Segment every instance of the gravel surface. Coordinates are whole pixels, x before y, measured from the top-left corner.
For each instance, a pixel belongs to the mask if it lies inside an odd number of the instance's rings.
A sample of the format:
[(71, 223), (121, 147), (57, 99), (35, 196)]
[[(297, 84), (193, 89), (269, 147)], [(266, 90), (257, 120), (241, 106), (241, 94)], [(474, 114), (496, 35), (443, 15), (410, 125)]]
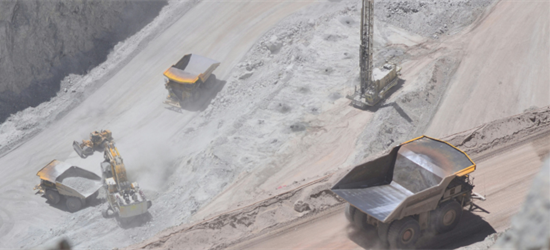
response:
[[(219, 214), (193, 224), (170, 228), (143, 242), (129, 247), (128, 249), (161, 249), (172, 248), (183, 244), (194, 249), (265, 249), (322, 248), (328, 246), (339, 249), (381, 248), (375, 232), (358, 232), (351, 229), (343, 214), (342, 201), (328, 190), (351, 169), (338, 170), (326, 176), (249, 205)], [(528, 173), (537, 173), (540, 165), (530, 165), (524, 168), (521, 176), (528, 175), (518, 180), (494, 174), (491, 178), (480, 178), (479, 173), (494, 173), (495, 171), (510, 172), (516, 168), (516, 164), (510, 164), (511, 159), (527, 162), (541, 159), (532, 151), (543, 151), (550, 150), (550, 144), (541, 144), (537, 139), (547, 140), (550, 132), (549, 122), (550, 106), (522, 114), (519, 117), (534, 117), (536, 121), (530, 126), (524, 126), (523, 122), (515, 116), (488, 123), (483, 127), (490, 127), (494, 129), (477, 131), (480, 136), (473, 137), (467, 150), (479, 166), (475, 173), (476, 187), (474, 191), (486, 195), (488, 201), (476, 203), (490, 211), (488, 215), (482, 212), (475, 213), (457, 234), (444, 235), (433, 241), (428, 237), (423, 238), (421, 249), (431, 249), (454, 243), (460, 246), (461, 239), (466, 239), (488, 225), (484, 220), (492, 223), (509, 219), (511, 212), (519, 208), (521, 202), (510, 203), (510, 199), (521, 200), (524, 194), (521, 190), (531, 182)], [(498, 238), (498, 234), (488, 235), (485, 241), (472, 246), (486, 249)], [(465, 131), (445, 138), (448, 142), (461, 142), (472, 131)], [(518, 190), (511, 195), (506, 188), (513, 184)], [(485, 189), (484, 180), (488, 185), (498, 183), (495, 189)], [(486, 141), (499, 142), (487, 148)], [(497, 157), (487, 158), (490, 154), (497, 154)], [(493, 228), (489, 225), (493, 232), (502, 228)], [(530, 139), (524, 133), (534, 135)], [(515, 153), (511, 154), (507, 149), (512, 149)], [(540, 193), (545, 194), (543, 188)], [(491, 192), (489, 196), (485, 191)]]
[[(464, 58), (464, 43), (447, 44), (404, 27), (377, 20), (375, 24), (375, 60), (377, 65), (389, 61), (401, 64), (403, 82), (376, 110), (360, 111), (349, 107), (345, 97), (358, 82), (359, 1), (313, 2), (292, 1), (282, 2), (187, 2), (171, 1), (158, 18), (133, 37), (116, 46), (106, 62), (83, 76), (72, 75), (66, 79), (67, 92), (61, 92), (49, 102), (14, 115), (0, 127), (1, 166), (23, 166), (14, 172), (9, 171), (0, 188), (1, 199), (21, 199), (36, 206), (22, 206), (17, 201), (0, 206), (0, 211), (8, 211), (12, 224), (0, 246), (29, 248), (66, 236), (77, 248), (102, 248), (121, 247), (142, 241), (168, 227), (205, 219), (285, 192), (361, 161), (366, 157), (423, 132), (446, 95), (447, 89)], [(89, 131), (108, 128), (116, 134), (117, 146), (124, 158), (129, 178), (137, 181), (153, 203), (149, 219), (125, 227), (101, 216), (101, 206), (87, 208), (69, 216), (43, 204), (43, 200), (20, 192), (34, 183), (36, 168), (55, 157), (70, 162), (77, 157), (70, 146), (73, 140), (86, 138)], [(219, 88), (204, 99), (205, 106), (176, 113), (163, 108), (162, 101), (166, 96), (161, 73), (185, 54), (191, 51), (223, 62), (215, 72)], [(213, 234), (222, 248), (226, 241), (220, 237), (230, 237), (233, 230), (251, 225), (254, 212), (267, 221), (267, 227), (275, 220), (322, 209), (339, 202), (322, 187), (297, 195), (278, 211), (269, 206), (246, 212), (230, 220), (220, 219), (228, 234)], [(234, 235), (243, 236), (264, 228), (258, 226)], [(184, 244), (209, 245), (208, 241), (189, 242), (193, 235)], [(441, 24), (426, 22), (435, 28)], [(32, 215), (49, 214), (45, 218)], [(197, 235), (209, 236), (198, 230)], [(472, 11), (461, 7), (462, 12)], [(289, 16), (295, 10), (298, 14)]]
[(93, 193), (98, 190), (98, 188), (102, 185), (100, 180), (94, 180), (82, 177), (66, 177), (60, 182), (63, 184), (74, 189), (85, 197), (92, 194)]
[(550, 249), (550, 172), (550, 158), (547, 158), (542, 167), (540, 172), (536, 177), (533, 182), (524, 204), (520, 211), (514, 216), (510, 230), (506, 231), (503, 236), (501, 236), (493, 247), (493, 249)]

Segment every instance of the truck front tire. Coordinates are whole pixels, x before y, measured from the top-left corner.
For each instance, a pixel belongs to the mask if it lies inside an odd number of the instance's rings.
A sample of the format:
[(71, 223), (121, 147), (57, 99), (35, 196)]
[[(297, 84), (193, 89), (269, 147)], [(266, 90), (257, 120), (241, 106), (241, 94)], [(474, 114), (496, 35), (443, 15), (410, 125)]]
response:
[(353, 217), (356, 210), (356, 208), (352, 206), (348, 203), (346, 203), (345, 210), (345, 215), (347, 219), (350, 223), (353, 223), (354, 221), (354, 217)]
[(54, 205), (59, 203), (60, 199), (61, 198), (59, 193), (57, 191), (49, 189), (47, 189), (45, 193), (45, 196), (46, 198), (50, 203)]
[(367, 217), (367, 215), (363, 212), (361, 210), (355, 209), (354, 213), (353, 214), (353, 221), (355, 225), (356, 226), (360, 229), (365, 230), (368, 228)]
[(455, 228), (459, 221), (462, 214), (462, 208), (458, 202), (453, 200), (442, 203), (435, 211), (435, 216), (433, 217), (432, 224), (433, 222), (436, 233), (442, 233), (447, 232)]
[(421, 234), (420, 226), (418, 222), (414, 219), (410, 217), (407, 217), (401, 220), (395, 221), (390, 225), (388, 233), (388, 240), (391, 248), (406, 249), (414, 247)]

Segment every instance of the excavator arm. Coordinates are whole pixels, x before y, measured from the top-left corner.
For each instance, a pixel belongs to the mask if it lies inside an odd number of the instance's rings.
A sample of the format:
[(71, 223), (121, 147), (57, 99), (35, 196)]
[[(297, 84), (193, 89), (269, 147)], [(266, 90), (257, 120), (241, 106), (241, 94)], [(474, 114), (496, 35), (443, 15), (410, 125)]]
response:
[(105, 147), (104, 152), (105, 156), (105, 160), (109, 162), (111, 167), (111, 171), (114, 179), (117, 185), (118, 190), (126, 190), (130, 188), (130, 184), (127, 177), (125, 166), (118, 150), (114, 145), (114, 143), (110, 142), (109, 143), (105, 143)]

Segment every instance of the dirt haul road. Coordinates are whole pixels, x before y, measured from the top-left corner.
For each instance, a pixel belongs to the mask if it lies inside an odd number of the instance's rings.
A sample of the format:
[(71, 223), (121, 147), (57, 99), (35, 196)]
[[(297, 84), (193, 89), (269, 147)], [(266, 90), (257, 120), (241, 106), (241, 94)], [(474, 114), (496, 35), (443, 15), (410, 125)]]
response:
[(449, 43), (468, 41), (467, 46), (463, 47), (465, 56), (459, 67), (443, 100), (427, 131), (431, 135), (437, 137), (456, 132), (500, 118), (520, 113), (529, 108), (547, 106), (550, 100), (550, 1), (513, 1), (503, 0), (498, 3), (483, 22), (464, 34), (451, 39)]
[[(472, 242), (463, 237), (476, 237), (475, 233), (480, 234), (481, 240), (489, 233), (500, 232), (509, 227), (511, 217), (520, 209), (533, 178), (541, 167), (544, 154), (540, 152), (550, 152), (550, 135), (533, 139), (493, 153), (490, 157), (480, 160), (474, 159), (477, 165), (477, 169), (472, 175), (475, 179), (475, 191), (487, 197), (486, 201), (475, 201), (478, 205), (490, 213), (486, 213), (480, 210), (464, 213), (464, 217), (454, 232), (431, 239), (423, 238), (420, 248), (429, 248), (440, 247), (450, 244), (461, 246)], [(237, 245), (233, 249), (377, 249), (382, 247), (377, 237), (376, 230), (360, 231), (350, 225), (344, 215), (343, 207), (339, 206), (335, 209), (325, 213), (314, 219), (288, 226), (286, 230), (275, 233)]]
[[(0, 185), (0, 218), (2, 222), (0, 230), (0, 248), (31, 248), (66, 237), (77, 247), (103, 249), (123, 246), (143, 239), (167, 227), (182, 222), (193, 208), (174, 209), (174, 204), (169, 208), (157, 198), (166, 192), (174, 194), (164, 198), (168, 202), (177, 197), (182, 204), (185, 200), (180, 192), (162, 183), (173, 173), (174, 161), (195, 152), (209, 143), (215, 134), (217, 124), (210, 124), (209, 133), (203, 133), (200, 140), (190, 142), (180, 141), (175, 143), (173, 139), (182, 136), (185, 125), (191, 124), (197, 113), (187, 112), (180, 114), (164, 109), (162, 102), (166, 96), (161, 73), (186, 53), (197, 53), (223, 62), (215, 72), (220, 80), (230, 76), (230, 71), (255, 41), (268, 29), (281, 19), (314, 1), (202, 1), (146, 45), (131, 61), (117, 72), (81, 104), (32, 139), (0, 158), (0, 165), (3, 175)], [(31, 189), (37, 182), (36, 172), (53, 159), (65, 161), (98, 173), (102, 157), (100, 152), (85, 160), (78, 159), (71, 146), (73, 140), (85, 139), (92, 130), (111, 129), (131, 177), (139, 177), (139, 170), (148, 171), (141, 175), (155, 176), (152, 180), (142, 176), (141, 185), (154, 201), (151, 213), (154, 220), (145, 222), (148, 226), (122, 228), (114, 219), (101, 218), (101, 211), (105, 205), (89, 207), (74, 213), (65, 212), (62, 207), (49, 206), (43, 197), (35, 196)]]
[[(240, 208), (225, 212), (190, 225), (184, 225), (168, 229), (141, 243), (129, 247), (129, 249), (162, 249), (173, 248), (184, 244), (191, 249), (251, 248), (260, 249), (265, 248), (294, 249), (311, 248), (350, 249), (362, 247), (369, 248), (380, 248), (375, 231), (359, 232), (350, 227), (343, 214), (344, 201), (336, 196), (330, 190), (352, 167), (340, 170), (264, 200)], [(487, 196), (487, 201), (478, 204), (491, 213), (476, 212), (472, 213), (465, 212), (463, 222), (452, 232), (438, 236), (433, 240), (429, 237), (422, 237), (419, 248), (436, 248), (446, 244), (448, 248), (462, 246), (482, 240), (488, 235), (509, 225), (510, 215), (516, 212), (533, 175), (540, 166), (541, 159), (550, 155), (550, 107), (545, 107), (540, 109), (493, 121), (443, 139), (464, 150), (478, 162), (478, 168), (475, 174), (475, 191)], [(366, 161), (374, 159), (377, 155), (371, 155)]]

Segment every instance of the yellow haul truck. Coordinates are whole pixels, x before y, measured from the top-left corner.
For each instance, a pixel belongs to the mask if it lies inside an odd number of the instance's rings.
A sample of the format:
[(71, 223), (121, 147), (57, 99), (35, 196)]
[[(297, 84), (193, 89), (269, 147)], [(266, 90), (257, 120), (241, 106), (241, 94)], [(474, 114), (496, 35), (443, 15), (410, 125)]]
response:
[(212, 73), (220, 64), (220, 62), (201, 56), (193, 54), (187, 54), (175, 64), (164, 72), (165, 80), (165, 86), (169, 93), (168, 98), (163, 102), (166, 104), (180, 109), (185, 107), (198, 99), (198, 93), (201, 86), (211, 79), (211, 81), (215, 79), (215, 77)]
[(66, 207), (68, 211), (73, 212), (80, 210), (86, 203), (89, 198), (97, 195), (99, 189), (102, 187), (101, 178), (94, 173), (84, 169), (57, 160), (53, 160), (39, 171), (38, 170), (37, 176), (41, 179), (40, 184), (35, 187), (37, 194), (43, 194), (50, 203), (54, 205), (59, 203), (63, 198), (65, 201)]
[(140, 215), (146, 213), (153, 203), (146, 198), (142, 191), (140, 190), (137, 182), (130, 183), (127, 178), (124, 162), (117, 149), (111, 141), (105, 145), (104, 153), (105, 161), (101, 165), (104, 183), (107, 195), (107, 200), (109, 205), (108, 209), (103, 212), (104, 217), (108, 217), (117, 214), (119, 219), (124, 219)]
[(437, 233), (442, 233), (452, 230), (457, 224), (461, 217), (463, 206), (473, 206), (472, 199), (483, 198), (472, 192), (474, 186), (468, 177), (476, 168), (475, 163), (462, 151), (446, 142), (425, 136), (423, 136), (394, 147), (388, 154), (355, 167), (336, 184), (331, 190), (340, 197), (347, 201), (345, 213), (348, 220), (358, 226), (364, 228), (369, 224), (377, 228), (380, 239), (394, 248), (412, 248), (423, 232), (430, 231)]

